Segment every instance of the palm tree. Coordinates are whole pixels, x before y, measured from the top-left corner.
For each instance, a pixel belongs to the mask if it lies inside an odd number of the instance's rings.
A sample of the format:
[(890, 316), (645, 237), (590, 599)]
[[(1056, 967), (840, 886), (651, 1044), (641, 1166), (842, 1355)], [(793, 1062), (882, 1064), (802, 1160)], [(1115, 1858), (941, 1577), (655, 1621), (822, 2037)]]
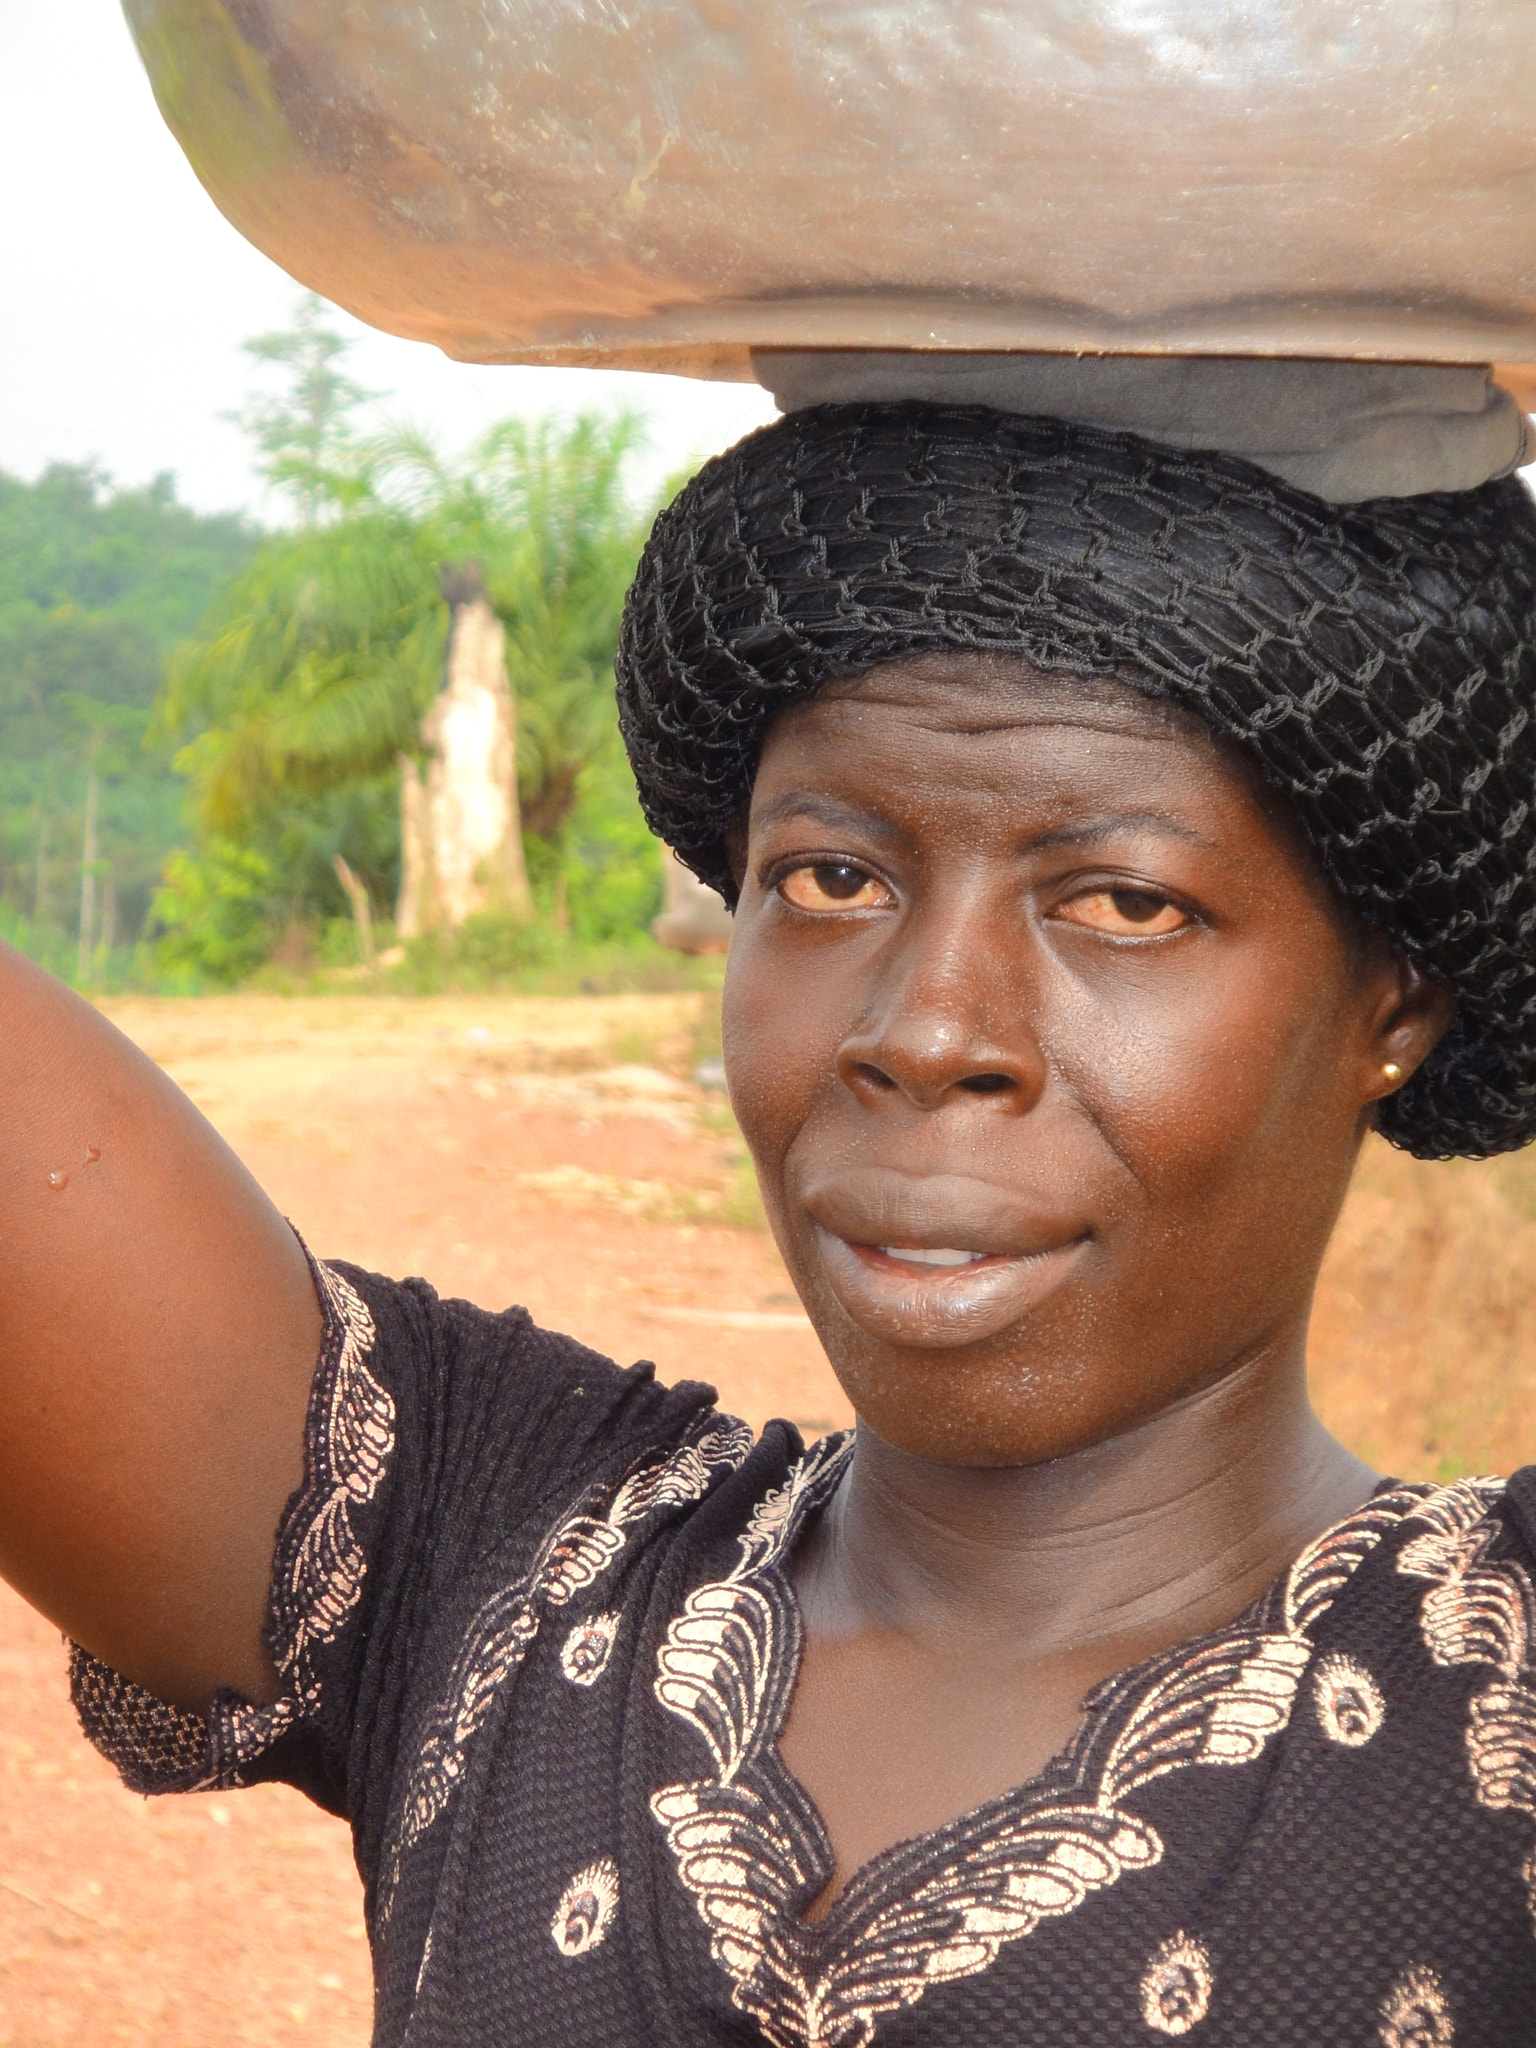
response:
[(490, 429), (457, 472), (444, 464), (432, 445), (417, 436), (399, 435), (373, 448), (375, 488), (413, 511), (426, 542), (444, 560), (467, 556), (479, 562), (490, 601), (506, 627), (508, 668), (519, 716), (519, 778), (525, 828), (540, 838), (556, 839), (569, 819), (581, 770), (602, 745), (613, 722), (611, 676), (624, 594), (655, 508), (637, 506), (627, 490), (626, 468), (643, 443), (643, 427), (635, 415), (582, 415), (569, 424), (507, 420)]
[[(422, 751), (421, 722), (442, 683), (448, 612), (439, 588), (443, 566), (473, 560), (505, 629), (507, 665), (518, 721), (518, 778), (524, 828), (560, 854), (584, 767), (611, 742), (615, 725), (611, 673), (623, 596), (654, 507), (638, 505), (628, 489), (627, 468), (643, 437), (633, 415), (587, 416), (562, 424), (507, 421), (493, 428), (460, 464), (449, 462), (425, 437), (399, 432), (359, 450), (349, 470), (331, 475), (329, 517), (298, 532), (273, 537), (227, 593), (206, 634), (176, 659), (157, 707), (156, 733), (181, 743), (176, 765), (190, 777), (196, 823), (205, 841), (239, 846), (294, 797), (317, 798), (381, 774)], [(337, 846), (354, 868), (367, 863)]]
[(432, 553), (409, 516), (367, 501), (331, 525), (272, 540), (226, 593), (204, 637), (180, 650), (156, 706), (155, 736), (182, 740), (176, 766), (192, 780), (196, 821), (208, 833), (235, 841), (247, 836), (261, 813), (297, 793), (314, 794), (387, 768), (417, 744), (417, 728), (440, 678), (446, 622)]

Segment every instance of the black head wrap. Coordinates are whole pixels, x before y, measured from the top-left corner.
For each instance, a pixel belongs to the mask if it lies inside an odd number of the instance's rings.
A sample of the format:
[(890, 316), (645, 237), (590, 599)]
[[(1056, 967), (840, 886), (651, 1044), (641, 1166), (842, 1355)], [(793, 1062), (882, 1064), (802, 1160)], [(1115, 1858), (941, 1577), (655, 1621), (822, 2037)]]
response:
[(960, 649), (1018, 655), (1042, 670), (1117, 677), (1188, 708), (1240, 746), (1289, 801), (1342, 898), (1459, 998), (1456, 1021), (1435, 1054), (1379, 1111), (1383, 1134), (1419, 1157), (1478, 1156), (1519, 1147), (1536, 1134), (1536, 508), (1513, 478), (1459, 493), (1332, 506), (1232, 456), (1180, 453), (1129, 434), (969, 407), (829, 405), (791, 415), (707, 464), (656, 522), (627, 605), (618, 662), (620, 719), (649, 823), (704, 880), (735, 900), (725, 838), (746, 804), (767, 726), (778, 711), (829, 682), (914, 653)]

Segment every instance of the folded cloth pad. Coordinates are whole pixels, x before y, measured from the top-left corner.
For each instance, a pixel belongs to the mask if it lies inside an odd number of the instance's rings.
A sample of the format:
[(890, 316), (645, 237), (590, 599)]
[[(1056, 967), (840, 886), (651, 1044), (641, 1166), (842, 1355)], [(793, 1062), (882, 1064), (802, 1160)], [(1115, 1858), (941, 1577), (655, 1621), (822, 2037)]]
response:
[(786, 413), (825, 402), (922, 400), (950, 404), (980, 404), (1009, 413), (1051, 416), (1138, 433), (1181, 449), (1215, 450), (1243, 457), (1299, 488), (1336, 503), (1469, 489), (1509, 473), (1536, 454), (1526, 417), (1485, 367), (1282, 358), (1103, 356), (897, 351), (804, 351), (754, 350), (754, 374)]

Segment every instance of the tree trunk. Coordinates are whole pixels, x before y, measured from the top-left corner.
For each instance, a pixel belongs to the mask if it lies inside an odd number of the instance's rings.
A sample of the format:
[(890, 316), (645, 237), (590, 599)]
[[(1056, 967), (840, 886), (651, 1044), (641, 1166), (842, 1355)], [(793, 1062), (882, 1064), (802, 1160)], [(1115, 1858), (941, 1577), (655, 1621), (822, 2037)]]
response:
[(372, 908), (367, 889), (341, 854), (333, 855), (333, 867), (349, 902), (358, 934), (361, 959), (365, 965), (372, 964), (375, 954), (372, 914)]
[(472, 565), (461, 565), (443, 575), (444, 592), (452, 607), (445, 686), (421, 725), (427, 757), (424, 776), (411, 761), (402, 760), (402, 876), (396, 928), (406, 939), (432, 929), (455, 929), (475, 912), (488, 911), (525, 921), (534, 915), (524, 859), (515, 770), (515, 713), (505, 665), (504, 632)]
[(95, 918), (97, 835), (99, 792), (99, 778), (93, 766), (88, 779), (82, 848), (80, 917), (78, 948), (78, 980), (83, 984), (88, 980), (91, 968)]
[(402, 939), (416, 938), (428, 927), (426, 908), (427, 880), (427, 815), (426, 786), (414, 759), (400, 755), (402, 867), (396, 919), (397, 936)]

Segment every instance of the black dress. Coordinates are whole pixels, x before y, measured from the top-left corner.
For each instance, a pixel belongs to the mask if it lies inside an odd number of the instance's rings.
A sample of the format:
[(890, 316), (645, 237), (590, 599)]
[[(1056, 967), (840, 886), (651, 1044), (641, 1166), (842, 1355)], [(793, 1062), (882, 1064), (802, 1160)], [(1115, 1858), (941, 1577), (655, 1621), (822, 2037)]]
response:
[(1536, 1477), (1387, 1488), (1329, 1532), (1242, 1619), (1099, 1686), (1073, 1745), (1036, 1780), (870, 1862), (814, 1927), (799, 1920), (832, 1867), (822, 1823), (775, 1749), (795, 1678), (801, 1626), (783, 1563), (798, 1527), (835, 1486), (850, 1444), (834, 1436), (805, 1451), (792, 1427), (773, 1423), (757, 1442), (697, 1384), (665, 1389), (511, 1313), (498, 1316), (347, 1268), (324, 1269), (328, 1332), (310, 1409), (308, 1474), (278, 1537), (271, 1636), (286, 1692), (267, 1709), (224, 1698), (208, 1722), (169, 1709), (77, 1651), (74, 1690), (87, 1731), (136, 1787), (164, 1791), (287, 1779), (350, 1822), (364, 1879), (377, 1985), (376, 2043), (419, 2048), (918, 2048), (1117, 2048), (1190, 2034), (1199, 2048), (1530, 2048), (1536, 2032)]

